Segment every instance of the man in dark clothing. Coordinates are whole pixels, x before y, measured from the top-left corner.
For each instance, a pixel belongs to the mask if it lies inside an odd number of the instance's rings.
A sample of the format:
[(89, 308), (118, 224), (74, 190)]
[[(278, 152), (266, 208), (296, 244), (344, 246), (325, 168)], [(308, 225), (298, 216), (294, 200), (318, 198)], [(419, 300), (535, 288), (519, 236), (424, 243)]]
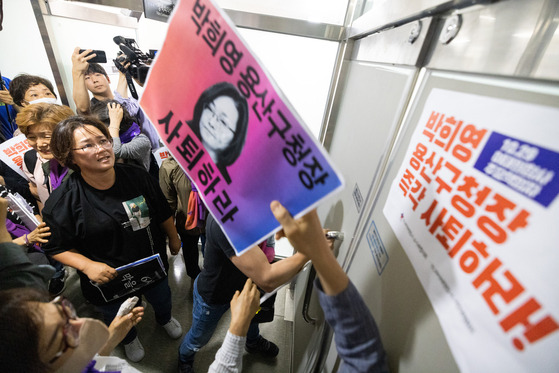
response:
[[(193, 322), (191, 328), (182, 341), (179, 351), (179, 372), (191, 372), (195, 353), (209, 341), (222, 315), (228, 310), (230, 301), (236, 290), (242, 290), (248, 276), (264, 291), (269, 292), (288, 281), (299, 272), (308, 260), (306, 256), (299, 253), (278, 262), (270, 264), (262, 250), (257, 246), (252, 247), (240, 256), (236, 256), (233, 248), (228, 241), (222, 230), (213, 217), (209, 215), (206, 224), (206, 234), (207, 238), (204, 259), (204, 268), (196, 280), (194, 287)], [(262, 337), (259, 332), (258, 324), (254, 323), (250, 327), (247, 335), (246, 350), (251, 353), (258, 353), (270, 357), (276, 357), (279, 351), (276, 345)]]

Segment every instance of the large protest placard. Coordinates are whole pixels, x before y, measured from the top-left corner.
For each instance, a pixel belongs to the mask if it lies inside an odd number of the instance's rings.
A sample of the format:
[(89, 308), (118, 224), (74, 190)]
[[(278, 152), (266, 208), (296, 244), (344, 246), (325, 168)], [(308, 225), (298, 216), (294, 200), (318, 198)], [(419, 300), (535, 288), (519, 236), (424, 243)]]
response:
[(165, 41), (149, 74), (146, 88), (141, 99), (141, 106), (154, 124), (167, 148), (195, 183), (207, 207), (222, 227), (238, 254), (263, 240), (280, 227), (268, 207), (272, 200), (278, 200), (294, 215), (299, 215), (313, 207), (322, 199), (344, 186), (341, 177), (333, 168), (321, 146), (317, 143), (263, 67), (237, 33), (234, 25), (222, 11), (210, 0), (183, 0), (178, 3), (172, 16)]
[(559, 293), (557, 289), (557, 273), (559, 269), (559, 231), (556, 226), (559, 219), (559, 125), (559, 109), (438, 89), (434, 89), (429, 95), (412, 137), (405, 157), (393, 182), (383, 211), (410, 260), (434, 308), (460, 370), (464, 372), (495, 372), (556, 371), (559, 366)]

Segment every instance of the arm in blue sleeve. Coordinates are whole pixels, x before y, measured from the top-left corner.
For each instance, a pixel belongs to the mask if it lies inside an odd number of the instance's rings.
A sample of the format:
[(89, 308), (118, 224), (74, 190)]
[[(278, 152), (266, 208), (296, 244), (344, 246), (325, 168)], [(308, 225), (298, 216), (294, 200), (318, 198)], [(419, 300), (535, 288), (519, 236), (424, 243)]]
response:
[(318, 278), (314, 283), (319, 293), (319, 300), (324, 312), (326, 320), (334, 331), (335, 344), (339, 355), (343, 362), (340, 372), (348, 371), (357, 372), (388, 372), (386, 356), (378, 329), (375, 321), (363, 299), (351, 281), (346, 289), (335, 296), (326, 295), (323, 291)]
[(113, 92), (115, 100), (119, 102), (126, 110), (131, 116), (135, 117), (140, 109), (139, 102), (133, 98), (124, 98), (121, 94), (116, 91)]

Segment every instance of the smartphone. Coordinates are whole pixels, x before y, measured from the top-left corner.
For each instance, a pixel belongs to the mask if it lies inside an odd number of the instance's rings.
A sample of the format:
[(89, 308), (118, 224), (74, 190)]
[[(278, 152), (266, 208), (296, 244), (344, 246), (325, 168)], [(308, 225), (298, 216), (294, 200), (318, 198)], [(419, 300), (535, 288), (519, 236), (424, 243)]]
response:
[[(91, 54), (95, 54), (97, 55), (93, 58), (87, 61), (87, 62), (92, 63), (106, 63), (107, 61), (105, 51), (99, 50), (92, 50), (92, 52), (91, 53), (86, 56), (88, 56)], [(86, 50), (84, 49), (80, 49), (79, 52), (80, 54), (84, 52)]]

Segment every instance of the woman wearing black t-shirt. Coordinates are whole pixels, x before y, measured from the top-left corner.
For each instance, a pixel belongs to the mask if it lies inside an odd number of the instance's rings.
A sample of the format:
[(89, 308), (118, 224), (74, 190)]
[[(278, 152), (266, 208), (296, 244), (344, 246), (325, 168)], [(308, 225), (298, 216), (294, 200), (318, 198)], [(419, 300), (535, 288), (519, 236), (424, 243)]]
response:
[[(70, 178), (51, 194), (43, 211), (44, 221), (51, 227), (52, 235), (45, 250), (59, 261), (77, 269), (84, 297), (99, 308), (109, 325), (122, 303), (132, 295), (145, 296), (154, 309), (157, 321), (173, 339), (182, 336), (181, 326), (171, 315), (171, 295), (166, 275), (154, 276), (143, 272), (125, 279), (118, 275), (117, 268), (159, 253), (161, 264), (168, 270), (166, 243), (168, 237), (170, 251), (174, 256), (179, 252), (181, 243), (174, 225), (172, 213), (160, 188), (144, 169), (134, 165), (116, 164), (110, 135), (105, 125), (95, 118), (75, 116), (62, 121), (53, 132), (51, 143), (52, 150), (59, 161), (74, 171)], [(132, 329), (123, 341), (127, 358), (132, 361), (140, 361), (144, 355), (144, 350), (137, 337), (136, 329)], [(106, 289), (113, 286), (121, 291), (115, 296), (109, 297)], [(122, 288), (135, 288), (134, 293), (122, 295)], [(142, 288), (138, 284), (148, 284)]]

